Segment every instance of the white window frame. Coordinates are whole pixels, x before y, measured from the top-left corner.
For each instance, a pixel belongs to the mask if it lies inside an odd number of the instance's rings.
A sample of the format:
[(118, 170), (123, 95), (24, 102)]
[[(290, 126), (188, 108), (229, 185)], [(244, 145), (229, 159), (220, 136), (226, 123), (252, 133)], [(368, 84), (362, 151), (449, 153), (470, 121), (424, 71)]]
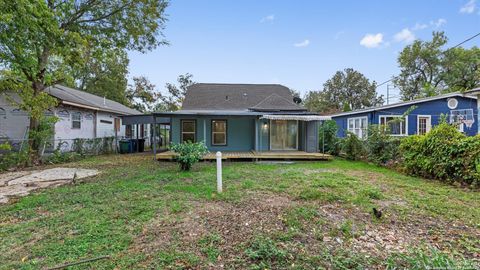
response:
[(417, 115), (417, 134), (420, 134), (420, 118), (428, 118), (426, 125), (426, 133), (427, 133), (431, 130), (432, 126), (432, 119), (431, 115)]
[[(472, 112), (472, 119), (474, 122), (475, 118), (475, 117), (473, 109), (454, 109), (456, 110), (451, 110), (449, 116), (449, 122), (452, 124), (456, 123), (452, 121), (452, 112), (457, 111), (467, 111)], [(463, 133), (465, 132), (464, 129), (465, 124), (463, 123), (458, 123), (458, 125), (457, 127), (459, 131)]]
[[(287, 128), (288, 126), (288, 121), (296, 121), (296, 130), (297, 128), (296, 137), (296, 145), (294, 149), (286, 149), (282, 148), (276, 149), (272, 147), (272, 133), (273, 132), (269, 131), (269, 146), (270, 150), (281, 151), (293, 151), (298, 150), (299, 146), (299, 132), (300, 130), (299, 125), (299, 121), (297, 120), (284, 120), (287, 121)], [(269, 120), (269, 127), (271, 130), (272, 126), (272, 122), (277, 120)]]
[[(196, 119), (181, 119), (180, 122), (180, 142), (182, 143), (186, 142), (184, 139), (184, 134), (193, 134), (194, 138), (192, 142), (193, 143), (195, 143), (197, 140), (196, 132), (197, 130), (197, 126)], [(193, 131), (184, 131), (183, 128), (183, 123), (186, 122), (192, 122), (193, 124)]]
[[(227, 119), (212, 119), (211, 122), (211, 145), (214, 146), (227, 146), (227, 134), (228, 126)], [(225, 124), (225, 130), (222, 132), (218, 131), (214, 131), (214, 122), (224, 122)], [(215, 134), (224, 134), (224, 142), (220, 143), (215, 143), (214, 140)]]
[[(363, 116), (359, 117), (355, 117), (347, 118), (347, 130), (352, 133), (356, 135), (361, 139), (366, 139), (368, 135), (368, 130), (367, 132), (368, 126), (368, 117), (366, 116)], [(360, 126), (358, 129), (355, 125), (355, 120), (359, 119)], [(354, 124), (353, 130), (351, 129), (349, 124), (350, 122), (350, 120), (352, 120)], [(362, 128), (361, 125), (363, 119), (365, 119), (366, 127)], [(360, 131), (361, 136), (358, 136), (355, 131), (357, 129), (361, 130)]]
[[(82, 113), (80, 112), (73, 112), (71, 115), (71, 129), (81, 129), (82, 123), (81, 124), (82, 120)], [(74, 126), (74, 122), (78, 122), (79, 126), (77, 127)], [(74, 116), (77, 116), (78, 114), (79, 118), (78, 120), (74, 120)]]
[[(378, 122), (380, 126), (381, 124), (381, 119), (384, 118), (395, 117), (400, 118), (404, 118), (405, 122), (405, 129), (403, 134), (388, 134), (391, 136), (402, 137), (410, 135), (408, 133), (409, 126), (408, 123), (408, 116), (398, 115), (379, 115), (379, 119)], [(387, 119), (384, 120), (385, 124), (387, 124)]]

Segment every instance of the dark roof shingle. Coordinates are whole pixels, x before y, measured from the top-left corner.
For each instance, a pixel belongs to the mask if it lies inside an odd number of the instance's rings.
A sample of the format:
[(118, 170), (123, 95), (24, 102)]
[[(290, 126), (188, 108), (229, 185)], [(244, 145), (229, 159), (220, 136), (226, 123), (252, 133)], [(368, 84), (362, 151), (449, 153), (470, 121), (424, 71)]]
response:
[(277, 84), (223, 84), (199, 83), (193, 85), (188, 88), (185, 99), (182, 106), (182, 110), (246, 110), (269, 111), (305, 111), (306, 109), (293, 102), (293, 97), (290, 91), (287, 87)]
[(92, 94), (87, 92), (75, 89), (60, 85), (56, 85), (46, 89), (47, 93), (63, 101), (67, 101), (68, 102), (86, 106), (96, 108), (97, 110), (117, 113), (127, 115), (137, 114), (141, 114), (141, 112), (130, 108), (120, 103), (98, 96)]

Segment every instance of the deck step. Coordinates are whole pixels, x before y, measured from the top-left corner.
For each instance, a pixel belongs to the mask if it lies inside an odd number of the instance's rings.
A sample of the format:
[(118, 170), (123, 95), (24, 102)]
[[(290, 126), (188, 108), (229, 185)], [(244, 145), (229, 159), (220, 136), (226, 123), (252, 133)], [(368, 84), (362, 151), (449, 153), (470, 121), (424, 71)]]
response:
[[(292, 160), (296, 159), (309, 160), (328, 160), (333, 159), (331, 155), (319, 153), (309, 153), (301, 151), (281, 152), (266, 152), (250, 151), (246, 152), (234, 151), (222, 152), (222, 160), (247, 159), (285, 159)], [(161, 153), (157, 154), (157, 160), (172, 160), (177, 154), (171, 151)], [(202, 160), (215, 160), (216, 156), (214, 152), (210, 152), (203, 157)]]

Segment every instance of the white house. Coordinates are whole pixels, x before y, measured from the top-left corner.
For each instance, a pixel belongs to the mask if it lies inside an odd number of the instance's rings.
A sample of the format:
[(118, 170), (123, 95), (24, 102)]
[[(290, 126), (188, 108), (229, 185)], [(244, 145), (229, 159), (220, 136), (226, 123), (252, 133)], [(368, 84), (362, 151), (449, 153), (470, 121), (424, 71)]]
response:
[[(55, 124), (53, 141), (55, 149), (61, 143), (61, 150), (69, 150), (73, 144), (73, 140), (78, 138), (85, 139), (112, 137), (116, 139), (129, 138), (145, 138), (148, 144), (149, 132), (148, 126), (139, 125), (137, 130), (135, 126), (126, 126), (122, 125), (121, 116), (140, 114), (142, 113), (117, 102), (82, 91), (60, 85), (56, 85), (46, 89), (46, 92), (58, 100), (58, 106), (45, 113), (59, 117), (59, 121)], [(20, 97), (7, 93), (2, 93), (0, 96), (0, 141), (9, 141), (14, 147), (22, 144), (27, 137), (29, 122), (29, 118), (27, 113), (17, 108), (11, 99), (18, 101)]]

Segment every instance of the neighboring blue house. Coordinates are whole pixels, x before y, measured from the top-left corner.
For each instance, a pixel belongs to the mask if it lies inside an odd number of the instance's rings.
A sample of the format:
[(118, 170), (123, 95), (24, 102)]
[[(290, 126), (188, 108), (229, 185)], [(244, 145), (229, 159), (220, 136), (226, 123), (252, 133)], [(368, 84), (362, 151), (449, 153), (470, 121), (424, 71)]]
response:
[[(456, 92), (437, 96), (392, 104), (383, 106), (364, 109), (335, 114), (330, 117), (337, 122), (338, 129), (338, 137), (345, 137), (348, 130), (361, 138), (365, 138), (367, 134), (367, 129), (368, 125), (375, 124), (389, 125), (392, 136), (405, 136), (417, 134), (423, 134), (429, 131), (433, 126), (438, 125), (442, 114), (446, 115), (449, 122), (458, 124), (459, 130), (470, 136), (476, 135), (478, 130), (478, 124), (476, 115), (478, 115), (477, 102), (477, 97), (469, 96)], [(403, 114), (414, 105), (416, 107), (404, 118)], [(399, 117), (403, 117), (402, 121), (391, 121)]]

